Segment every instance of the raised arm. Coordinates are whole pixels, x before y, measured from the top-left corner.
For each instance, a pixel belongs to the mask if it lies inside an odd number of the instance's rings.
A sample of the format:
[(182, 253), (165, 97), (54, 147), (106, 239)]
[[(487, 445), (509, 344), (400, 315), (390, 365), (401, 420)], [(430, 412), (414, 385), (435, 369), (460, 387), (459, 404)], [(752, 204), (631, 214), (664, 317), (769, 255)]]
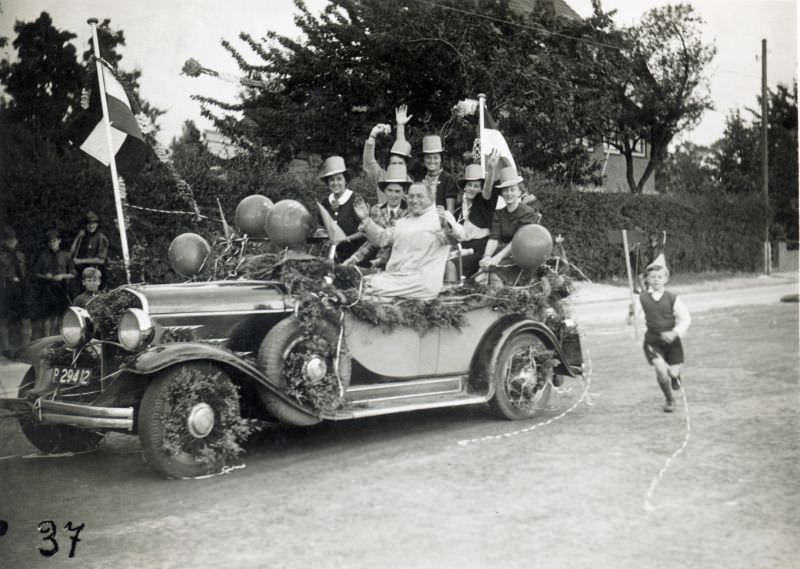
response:
[(485, 165), (486, 170), (484, 184), (482, 191), (482, 195), (485, 200), (490, 200), (492, 196), (497, 164), (499, 163), (499, 152), (497, 148), (494, 148), (487, 158)]
[(396, 123), (396, 140), (406, 142), (405, 131), (405, 126), (414, 115), (407, 115), (407, 105), (403, 104), (398, 107), (395, 111)]

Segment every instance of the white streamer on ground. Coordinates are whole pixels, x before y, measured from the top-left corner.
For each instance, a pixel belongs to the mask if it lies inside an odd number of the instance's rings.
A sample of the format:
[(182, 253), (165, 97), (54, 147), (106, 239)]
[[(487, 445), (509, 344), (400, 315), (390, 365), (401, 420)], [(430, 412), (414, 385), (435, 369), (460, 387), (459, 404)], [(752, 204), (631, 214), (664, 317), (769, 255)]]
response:
[(674, 459), (684, 451), (689, 443), (691, 432), (691, 422), (687, 397), (686, 398), (685, 388), (682, 384), (680, 391), (684, 405), (686, 433), (683, 441), (680, 447), (667, 459), (662, 467), (652, 481), (645, 495), (643, 506), (644, 510), (648, 512), (652, 512), (656, 509), (652, 502), (653, 496), (658, 485), (661, 481)]
[[(593, 405), (591, 398), (590, 391), (592, 376), (592, 371), (591, 356), (589, 350), (585, 346), (583, 333), (581, 339), (585, 349), (587, 362), (586, 371), (583, 376), (584, 389), (580, 397), (573, 405), (563, 412), (545, 421), (530, 426), (525, 428), (497, 435), (491, 435), (458, 441), (458, 446), (467, 446), (471, 444), (512, 437), (532, 432), (539, 428), (550, 424), (564, 417), (576, 409), (582, 402), (586, 402), (587, 407)], [(555, 389), (557, 394), (562, 394), (570, 392), (571, 388), (560, 390), (551, 385), (551, 389)]]
[(219, 472), (193, 477), (181, 477), (180, 480), (202, 480), (216, 477), (226, 475), (234, 471), (246, 468), (246, 464), (241, 464), (237, 465), (229, 466), (224, 466)]

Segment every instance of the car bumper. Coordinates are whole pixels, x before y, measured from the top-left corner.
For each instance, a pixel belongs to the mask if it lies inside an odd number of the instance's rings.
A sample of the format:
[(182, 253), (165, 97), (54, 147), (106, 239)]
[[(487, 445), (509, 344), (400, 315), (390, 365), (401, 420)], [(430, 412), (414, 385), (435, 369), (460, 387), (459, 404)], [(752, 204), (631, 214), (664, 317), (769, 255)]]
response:
[(120, 408), (91, 406), (46, 400), (40, 398), (32, 402), (25, 399), (5, 398), (0, 400), (0, 408), (11, 412), (12, 416), (20, 418), (30, 417), (42, 423), (61, 424), (90, 429), (109, 429), (133, 431), (134, 411), (133, 407)]

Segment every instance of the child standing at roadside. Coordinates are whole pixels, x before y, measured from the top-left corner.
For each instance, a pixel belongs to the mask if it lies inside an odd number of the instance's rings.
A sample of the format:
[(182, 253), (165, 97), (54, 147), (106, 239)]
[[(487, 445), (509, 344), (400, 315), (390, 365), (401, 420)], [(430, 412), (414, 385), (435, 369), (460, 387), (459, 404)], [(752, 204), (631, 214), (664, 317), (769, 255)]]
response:
[(72, 305), (78, 307), (85, 308), (89, 301), (97, 295), (101, 280), (102, 274), (100, 270), (94, 267), (87, 267), (83, 269), (82, 276), (82, 283), (84, 288), (84, 292), (77, 296), (73, 301)]
[(645, 283), (648, 289), (639, 294), (639, 304), (644, 313), (647, 328), (643, 346), (646, 359), (655, 369), (657, 381), (665, 397), (664, 412), (673, 412), (674, 408), (673, 390), (679, 390), (681, 384), (680, 367), (684, 360), (681, 338), (685, 335), (691, 323), (690, 312), (675, 294), (664, 289), (669, 279), (669, 273), (662, 253), (645, 270)]

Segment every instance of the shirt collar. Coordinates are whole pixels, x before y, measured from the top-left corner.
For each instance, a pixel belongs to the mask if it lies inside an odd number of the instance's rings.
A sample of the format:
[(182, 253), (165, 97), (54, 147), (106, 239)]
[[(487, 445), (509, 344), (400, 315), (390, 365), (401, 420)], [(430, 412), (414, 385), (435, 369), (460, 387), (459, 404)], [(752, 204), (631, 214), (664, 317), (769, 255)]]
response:
[[(340, 206), (345, 204), (350, 198), (353, 192), (349, 189), (345, 189), (345, 190), (338, 199), (338, 203)], [(336, 199), (335, 194), (331, 193), (328, 198), (330, 203), (333, 204)]]

